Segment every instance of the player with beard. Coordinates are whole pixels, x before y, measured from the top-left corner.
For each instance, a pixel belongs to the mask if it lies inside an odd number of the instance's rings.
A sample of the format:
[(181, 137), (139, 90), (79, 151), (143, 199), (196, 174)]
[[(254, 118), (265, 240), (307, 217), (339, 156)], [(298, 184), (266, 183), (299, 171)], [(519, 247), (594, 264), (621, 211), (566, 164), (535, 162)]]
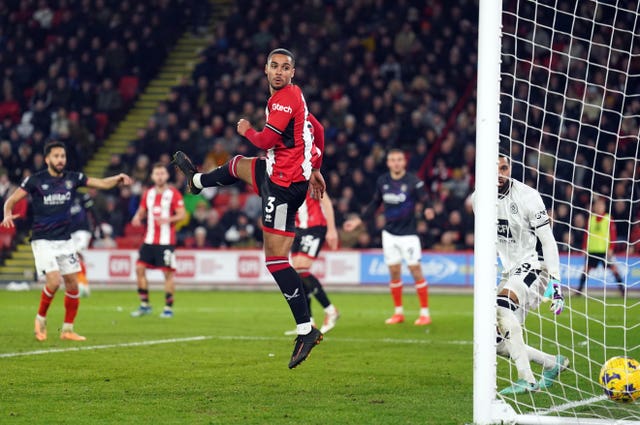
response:
[(111, 189), (119, 184), (130, 185), (132, 180), (125, 173), (106, 178), (97, 178), (89, 177), (80, 172), (66, 171), (66, 147), (62, 142), (54, 141), (46, 144), (44, 148), (45, 161), (47, 169), (25, 178), (21, 185), (7, 200), (4, 205), (4, 218), (1, 226), (13, 228), (17, 215), (12, 213), (13, 205), (30, 194), (33, 213), (31, 244), (37, 273), (45, 275), (45, 285), (42, 291), (39, 308), (35, 320), (35, 336), (38, 341), (47, 340), (46, 318), (47, 312), (62, 280), (65, 284), (65, 296), (64, 300), (65, 314), (60, 336), (61, 340), (84, 341), (85, 337), (77, 334), (74, 330), (74, 322), (79, 306), (78, 274), (80, 266), (75, 246), (70, 236), (71, 222), (71, 207), (77, 188), (84, 186), (105, 190)]
[[(511, 165), (510, 158), (501, 152), (498, 163), (498, 198), (497, 213), (498, 253), (502, 266), (502, 277), (497, 290), (497, 327), (498, 335), (497, 354), (514, 360), (518, 373), (518, 381), (500, 391), (502, 395), (520, 394), (549, 388), (561, 372), (569, 366), (569, 360), (564, 356), (559, 354), (555, 356), (526, 345), (523, 336), (523, 325), (528, 310), (538, 308), (543, 300), (551, 300), (551, 311), (558, 315), (563, 311), (564, 303), (560, 281), (560, 270), (558, 249), (552, 230), (550, 220), (541, 196), (536, 190), (518, 181), (511, 179)], [(531, 369), (530, 360), (543, 366), (542, 378), (537, 382)], [(541, 246), (541, 253), (536, 247)]]

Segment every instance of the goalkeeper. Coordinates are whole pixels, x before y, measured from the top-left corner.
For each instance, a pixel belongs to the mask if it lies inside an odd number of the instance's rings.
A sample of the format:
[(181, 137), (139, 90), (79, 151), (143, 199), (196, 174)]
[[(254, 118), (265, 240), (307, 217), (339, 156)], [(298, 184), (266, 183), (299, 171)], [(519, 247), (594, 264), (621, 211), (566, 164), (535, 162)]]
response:
[[(523, 336), (523, 324), (528, 310), (537, 308), (542, 300), (551, 299), (551, 310), (557, 315), (562, 312), (564, 305), (559, 279), (559, 256), (556, 242), (553, 235), (549, 218), (540, 194), (534, 189), (520, 182), (511, 179), (511, 162), (508, 156), (501, 153), (498, 162), (498, 199), (497, 212), (498, 252), (503, 268), (502, 277), (497, 290), (497, 325), (498, 335), (497, 353), (502, 356), (509, 357), (514, 360), (518, 373), (518, 380), (510, 386), (501, 390), (500, 395), (520, 394), (550, 387), (561, 371), (568, 367), (569, 361), (565, 356), (548, 354), (525, 344)], [(543, 372), (540, 381), (536, 380), (531, 368), (530, 360), (543, 366)], [(541, 253), (536, 249), (537, 245), (541, 246)]]

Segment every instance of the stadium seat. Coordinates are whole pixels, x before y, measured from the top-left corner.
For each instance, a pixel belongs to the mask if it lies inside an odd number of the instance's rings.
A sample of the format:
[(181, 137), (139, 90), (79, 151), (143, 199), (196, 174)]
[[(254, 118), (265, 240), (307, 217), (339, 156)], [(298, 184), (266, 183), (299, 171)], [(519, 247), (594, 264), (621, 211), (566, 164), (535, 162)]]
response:
[(124, 236), (139, 236), (144, 235), (146, 227), (147, 226), (140, 225), (142, 226), (135, 226), (131, 223), (127, 223), (125, 226), (124, 232)]
[(138, 89), (139, 83), (138, 77), (134, 76), (123, 76), (119, 81), (118, 90), (122, 99), (125, 104), (129, 104), (134, 100), (138, 93)]
[(95, 114), (96, 126), (96, 137), (101, 140), (105, 138), (108, 121), (108, 115), (105, 113), (97, 113)]
[(140, 248), (140, 247), (143, 242), (144, 237), (141, 235), (135, 235), (133, 236), (128, 236), (116, 237), (115, 240), (119, 249), (136, 249)]

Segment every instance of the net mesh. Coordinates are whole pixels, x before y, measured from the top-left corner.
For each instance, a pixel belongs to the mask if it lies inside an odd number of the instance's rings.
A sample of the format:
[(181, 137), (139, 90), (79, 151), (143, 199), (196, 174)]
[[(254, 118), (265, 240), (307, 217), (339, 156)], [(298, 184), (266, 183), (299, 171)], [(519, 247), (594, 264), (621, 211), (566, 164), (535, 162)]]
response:
[[(640, 359), (640, 305), (638, 298), (640, 267), (640, 166), (638, 162), (640, 150), (640, 1), (505, 1), (503, 8), (500, 127), (501, 145), (510, 147), (512, 162), (512, 177), (539, 190), (552, 217), (554, 234), (561, 253), (562, 280), (567, 306), (561, 316), (554, 317), (545, 305), (528, 315), (525, 326), (528, 344), (551, 354), (564, 354), (572, 365), (548, 391), (505, 399), (518, 413), (552, 417), (595, 418), (640, 421), (640, 403), (622, 404), (609, 401), (598, 380), (601, 366), (610, 357), (622, 355)], [(589, 218), (599, 199), (610, 219), (612, 241), (607, 262), (598, 262), (598, 257), (590, 257), (595, 267), (585, 274)], [(517, 380), (517, 373), (507, 360), (498, 362), (498, 389)], [(592, 221), (592, 241), (596, 226), (607, 220)], [(594, 241), (589, 250), (594, 253), (598, 247)], [(582, 281), (582, 293), (577, 293)]]

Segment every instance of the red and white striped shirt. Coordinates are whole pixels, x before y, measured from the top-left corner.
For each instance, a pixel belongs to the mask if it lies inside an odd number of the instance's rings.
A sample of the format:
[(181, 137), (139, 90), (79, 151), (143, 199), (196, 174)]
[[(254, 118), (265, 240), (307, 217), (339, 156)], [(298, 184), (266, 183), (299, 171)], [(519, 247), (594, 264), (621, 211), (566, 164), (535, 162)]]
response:
[(319, 200), (313, 199), (308, 191), (307, 193), (306, 199), (298, 210), (296, 216), (296, 227), (299, 228), (306, 229), (319, 226), (327, 226), (327, 222)]
[(160, 245), (175, 245), (176, 241), (175, 230), (175, 223), (169, 223), (159, 224), (157, 218), (169, 218), (175, 213), (177, 209), (184, 206), (183, 198), (180, 192), (172, 186), (167, 186), (165, 190), (160, 192), (154, 187), (147, 189), (143, 194), (141, 200), (140, 207), (147, 209), (147, 226), (144, 241), (145, 244)]

